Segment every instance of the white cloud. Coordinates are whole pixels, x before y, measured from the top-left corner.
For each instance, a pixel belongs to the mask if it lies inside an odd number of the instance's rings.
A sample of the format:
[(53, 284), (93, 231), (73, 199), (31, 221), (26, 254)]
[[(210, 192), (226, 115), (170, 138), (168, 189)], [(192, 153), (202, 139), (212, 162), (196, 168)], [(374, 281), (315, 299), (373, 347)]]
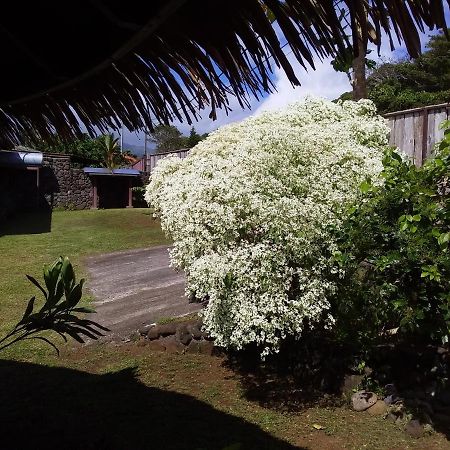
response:
[(259, 104), (253, 113), (257, 114), (265, 110), (269, 110), (278, 109), (288, 104), (301, 99), (308, 95), (318, 96), (333, 99), (338, 97), (344, 92), (350, 90), (350, 85), (346, 74), (335, 72), (330, 63), (329, 59), (323, 61), (315, 60), (315, 70), (311, 69), (307, 71), (301, 66), (292, 54), (287, 57), (292, 65), (302, 86), (293, 87), (282, 69), (277, 69), (275, 86), (277, 91), (270, 95)]
[(213, 120), (208, 117), (210, 110), (207, 108), (200, 113), (201, 117), (202, 118), (190, 125), (186, 122), (181, 122), (177, 121), (172, 123), (184, 134), (188, 134), (190, 129), (193, 125), (199, 134), (208, 133), (218, 128), (223, 125), (233, 122), (239, 121), (249, 116), (259, 103), (259, 101), (254, 98), (250, 98), (250, 109), (246, 108), (242, 109), (235, 97), (230, 97), (229, 100), (231, 110), (228, 114), (228, 116), (224, 110), (217, 110), (217, 119)]
[[(199, 120), (193, 124), (199, 133), (210, 132), (225, 124), (242, 120), (250, 115), (260, 113), (261, 111), (277, 109), (299, 100), (308, 95), (318, 96), (333, 99), (339, 97), (342, 93), (350, 90), (351, 88), (346, 74), (335, 72), (330, 63), (330, 58), (322, 61), (315, 57), (315, 64), (316, 70), (310, 69), (306, 71), (298, 62), (291, 53), (288, 57), (301, 83), (300, 87), (293, 87), (282, 70), (275, 67), (274, 74), (274, 82), (276, 91), (259, 100), (250, 99), (250, 109), (242, 109), (234, 97), (230, 97), (230, 106), (233, 110), (227, 114), (222, 110), (217, 110), (217, 119), (213, 121), (208, 117), (209, 109), (203, 111)], [(399, 44), (394, 34), (393, 39), (396, 50), (392, 51), (387, 36), (383, 35), (379, 56), (374, 46), (369, 46), (373, 51), (370, 55), (371, 59), (384, 61), (408, 57), (405, 47)], [(125, 141), (143, 146), (143, 133), (125, 133)], [(437, 34), (437, 30), (427, 31), (420, 34), (422, 50), (430, 35)], [(188, 134), (191, 127), (187, 122), (173, 122), (184, 134)], [(446, 7), (446, 19), (450, 20), (449, 11)]]

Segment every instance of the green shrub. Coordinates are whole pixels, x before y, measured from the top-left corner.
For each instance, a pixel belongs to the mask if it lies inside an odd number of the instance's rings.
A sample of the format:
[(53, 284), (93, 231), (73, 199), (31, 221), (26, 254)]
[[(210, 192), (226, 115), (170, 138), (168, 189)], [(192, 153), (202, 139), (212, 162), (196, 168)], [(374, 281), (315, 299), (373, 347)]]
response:
[(134, 186), (136, 187), (132, 187), (133, 197), (133, 206), (136, 207), (143, 208), (148, 207), (148, 205), (144, 198), (145, 190), (146, 188), (143, 186)]
[(383, 183), (364, 182), (361, 186), (361, 198), (350, 210), (348, 219), (340, 231), (340, 251), (335, 254), (336, 263), (345, 275), (334, 303), (338, 329), (346, 338), (370, 341), (394, 333), (399, 337), (429, 342), (447, 343), (450, 331), (450, 129), (447, 121), (445, 135), (434, 158), (430, 160), (421, 168), (417, 168), (392, 150), (387, 151), (384, 158)]
[(92, 320), (78, 317), (79, 314), (87, 314), (96, 312), (88, 308), (79, 306), (82, 294), (84, 279), (76, 282), (75, 274), (71, 263), (67, 257), (59, 257), (53, 264), (44, 266), (43, 272), (44, 284), (39, 283), (33, 276), (27, 275), (28, 280), (38, 289), (44, 298), (44, 302), (41, 308), (37, 307), (36, 296), (31, 297), (21, 319), (11, 331), (4, 337), (0, 339), (0, 351), (20, 341), (36, 339), (46, 342), (54, 348), (59, 355), (58, 349), (52, 341), (41, 333), (51, 331), (59, 335), (67, 342), (67, 335), (81, 343), (85, 342), (82, 338), (87, 337), (95, 340), (102, 336), (102, 331), (110, 331)]

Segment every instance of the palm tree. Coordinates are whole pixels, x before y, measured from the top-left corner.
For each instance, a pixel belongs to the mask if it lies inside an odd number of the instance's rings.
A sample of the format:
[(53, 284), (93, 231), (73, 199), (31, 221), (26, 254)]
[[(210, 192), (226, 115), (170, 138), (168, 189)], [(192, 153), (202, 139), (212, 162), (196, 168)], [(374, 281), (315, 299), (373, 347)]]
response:
[(120, 165), (120, 160), (121, 160), (120, 156), (118, 138), (114, 138), (113, 134), (107, 134), (103, 136), (102, 142), (104, 159), (104, 164), (106, 168), (111, 169), (118, 168)]

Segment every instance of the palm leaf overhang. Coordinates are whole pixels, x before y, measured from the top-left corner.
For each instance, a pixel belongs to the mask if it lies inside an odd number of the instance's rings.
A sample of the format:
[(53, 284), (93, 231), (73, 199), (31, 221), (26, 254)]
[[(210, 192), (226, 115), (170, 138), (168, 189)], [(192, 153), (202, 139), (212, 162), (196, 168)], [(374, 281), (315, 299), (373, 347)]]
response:
[[(348, 45), (354, 45), (359, 36), (380, 46), (383, 30), (393, 48), (394, 42), (404, 42), (410, 55), (414, 57), (420, 53), (419, 31), (435, 28), (446, 29), (443, 0), (166, 0), (142, 1), (81, 0), (69, 2), (11, 2), (0, 18), (1, 49), (3, 57), (2, 84), (0, 88), (0, 138), (2, 145), (13, 145), (27, 138), (51, 139), (55, 132), (67, 139), (80, 134), (82, 125), (92, 134), (124, 125), (131, 130), (152, 128), (153, 121), (166, 123), (175, 119), (191, 121), (196, 119), (199, 111), (206, 109), (214, 120), (218, 108), (229, 110), (228, 98), (234, 95), (242, 107), (248, 106), (250, 97), (257, 97), (272, 90), (271, 77), (272, 66), (281, 67), (294, 87), (300, 82), (283, 50), (281, 40), (272, 25), (275, 19), (295, 58), (306, 68), (314, 68), (314, 56), (322, 58), (343, 53)], [(350, 28), (344, 29), (340, 16), (342, 8), (348, 12)]]

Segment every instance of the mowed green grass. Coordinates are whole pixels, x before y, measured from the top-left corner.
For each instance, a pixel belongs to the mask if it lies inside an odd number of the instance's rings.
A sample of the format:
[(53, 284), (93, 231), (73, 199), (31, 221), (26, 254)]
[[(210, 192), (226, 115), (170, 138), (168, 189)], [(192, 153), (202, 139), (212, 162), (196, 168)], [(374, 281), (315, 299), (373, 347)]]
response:
[[(226, 357), (213, 357), (190, 354), (181, 355), (156, 352), (142, 345), (146, 341), (130, 342), (122, 345), (96, 344), (81, 346), (72, 342), (66, 345), (56, 339), (62, 354), (58, 358), (53, 350), (42, 342), (18, 344), (0, 354), (0, 421), (4, 426), (0, 448), (97, 448), (112, 449), (139, 448), (189, 450), (193, 449), (278, 450), (310, 449), (315, 450), (450, 449), (449, 442), (443, 434), (438, 433), (416, 440), (408, 437), (397, 424), (363, 413), (355, 413), (346, 406), (338, 407), (305, 406), (297, 411), (286, 411), (282, 404), (280, 408), (266, 406), (265, 400), (278, 398), (277, 383), (271, 383), (274, 392), (268, 392), (266, 384), (259, 389), (247, 390), (242, 374), (234, 372), (228, 366)], [(25, 278), (26, 273), (42, 279), (42, 266), (62, 255), (68, 255), (75, 265), (77, 276), (88, 276), (82, 262), (87, 255), (163, 244), (167, 242), (158, 223), (147, 209), (53, 212), (50, 231), (30, 234), (46, 225), (45, 217), (30, 214), (18, 217), (0, 232), (0, 334), (20, 319), (28, 299), (38, 291)]]
[[(29, 274), (41, 281), (43, 265), (52, 262), (61, 255), (69, 257), (73, 264), (78, 278), (89, 276), (83, 265), (83, 258), (88, 255), (164, 244), (168, 242), (161, 231), (159, 221), (153, 218), (151, 209), (116, 209), (110, 210), (53, 211), (50, 224), (49, 215), (33, 213), (18, 215), (0, 228), (0, 331), (2, 335), (19, 320), (30, 297), (40, 294), (24, 275)], [(39, 344), (30, 346), (26, 343), (12, 348), (7, 352), (9, 356), (22, 355), (28, 348), (39, 349), (46, 346)], [(87, 295), (84, 301), (90, 301)]]

